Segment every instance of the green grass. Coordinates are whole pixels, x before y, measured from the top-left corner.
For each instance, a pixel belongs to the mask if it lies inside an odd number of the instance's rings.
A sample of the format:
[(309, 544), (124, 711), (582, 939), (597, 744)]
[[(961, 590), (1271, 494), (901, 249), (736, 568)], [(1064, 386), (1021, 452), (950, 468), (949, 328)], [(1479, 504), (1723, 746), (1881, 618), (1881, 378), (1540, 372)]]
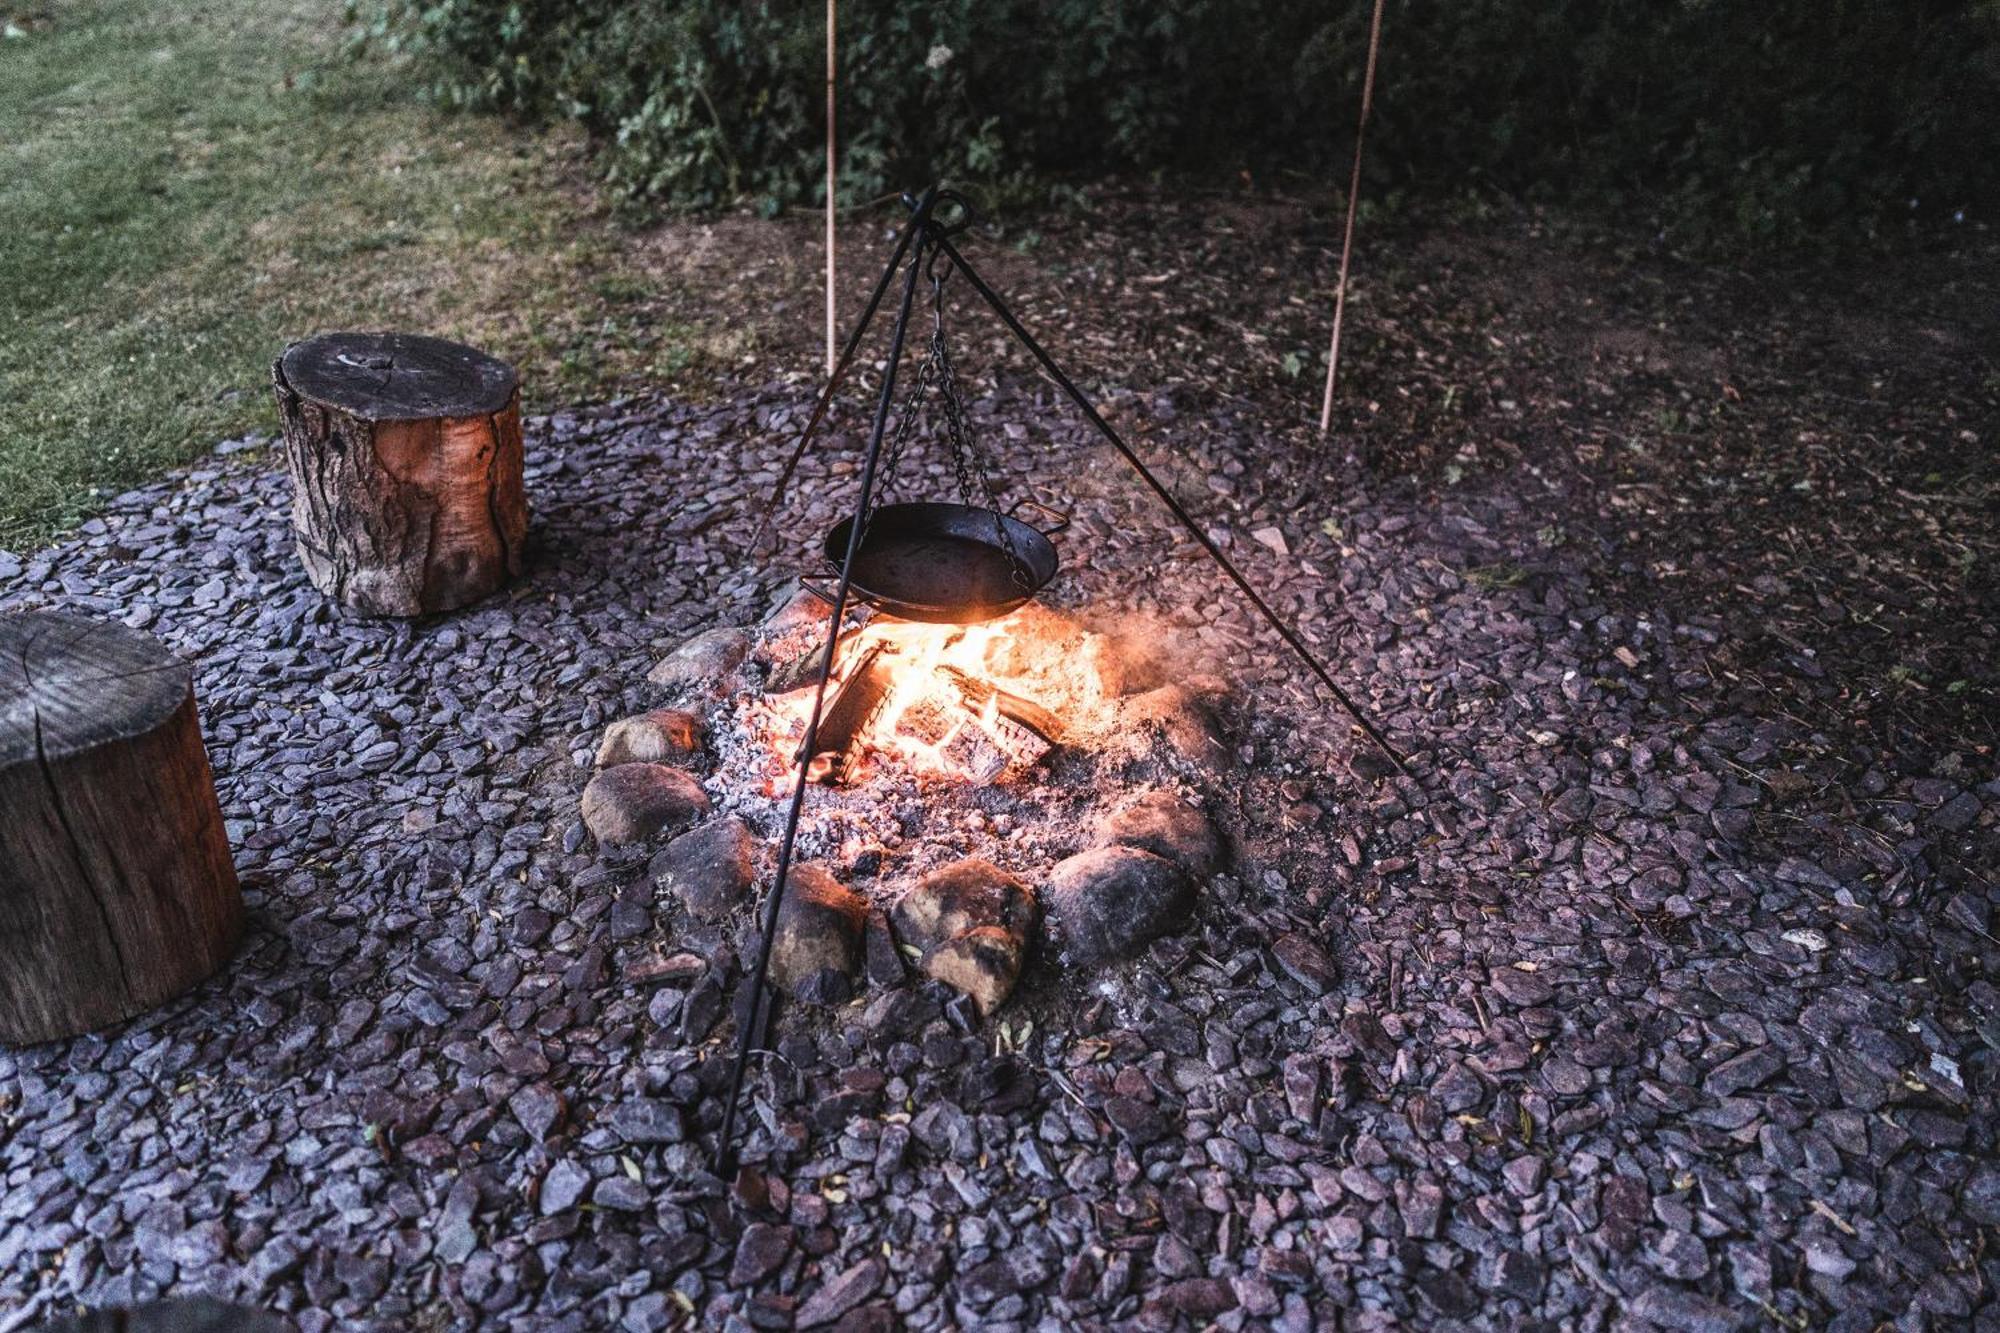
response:
[(99, 498), (151, 477), (248, 428), (275, 428), (267, 368), (285, 342), (320, 329), (394, 327), (464, 338), (515, 361), (540, 402), (636, 375), (673, 375), (701, 353), (689, 330), (617, 304), (647, 281), (634, 256), (576, 183), (577, 142), (529, 135), (488, 119), (447, 114), (416, 97), (409, 72), (389, 60), (347, 56), (339, 5), (304, 0), (78, 0), (22, 11), (37, 0), (0, 0), (0, 208), (0, 550), (34, 547), (89, 513)]

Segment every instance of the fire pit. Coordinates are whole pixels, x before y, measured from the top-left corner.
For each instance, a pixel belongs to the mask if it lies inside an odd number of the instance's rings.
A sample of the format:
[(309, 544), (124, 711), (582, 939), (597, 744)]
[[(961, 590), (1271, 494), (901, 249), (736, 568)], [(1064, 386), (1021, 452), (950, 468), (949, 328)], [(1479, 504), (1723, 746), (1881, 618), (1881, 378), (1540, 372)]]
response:
[[(699, 635), (653, 672), (674, 706), (612, 724), (584, 805), (599, 840), (663, 841), (654, 861), (656, 881), (697, 919), (750, 925), (745, 907), (783, 832), (801, 765), (819, 790), (796, 825), (795, 857), (810, 869), (805, 909), (779, 928), (774, 973), (784, 991), (814, 1001), (845, 1001), (866, 984), (901, 985), (908, 965), (967, 994), (980, 1014), (1000, 1005), (1032, 959), (1093, 967), (1131, 954), (1182, 923), (1220, 858), (1220, 842), (1202, 809), (1205, 791), (1232, 765), (1211, 706), (1221, 695), (1220, 680), (1175, 666), (1171, 683), (1152, 627), (1097, 623), (1035, 602), (976, 626), (925, 624), (870, 613), (840, 635), (815, 754), (801, 752), (818, 676), (807, 669), (823, 634), (823, 607), (804, 591), (782, 595), (762, 624)], [(657, 793), (667, 817), (658, 824), (617, 818), (624, 792)]]

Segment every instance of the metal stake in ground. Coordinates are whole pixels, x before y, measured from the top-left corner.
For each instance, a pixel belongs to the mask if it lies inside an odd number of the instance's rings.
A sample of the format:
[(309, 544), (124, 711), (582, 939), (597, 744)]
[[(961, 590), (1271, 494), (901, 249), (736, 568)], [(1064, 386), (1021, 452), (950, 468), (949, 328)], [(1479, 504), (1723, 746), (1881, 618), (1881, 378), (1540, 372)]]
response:
[(1233, 582), (1248, 601), (1315, 674), (1367, 737), (1406, 777), (1410, 773), (1403, 758), (1358, 708), (1292, 628), (1285, 624), (1131, 448), (1125, 442), (971, 266), (947, 237), (937, 236), (933, 243), (952, 261), (994, 311), (1102, 435), (1120, 453), (1176, 519)]
[(762, 1038), (768, 968), (809, 780), (810, 757), (815, 754), (825, 700), (852, 582), (853, 569), (872, 498), (876, 472), (917, 282), (928, 247), (936, 242), (928, 233), (928, 214), (935, 194), (932, 190), (916, 205), (911, 224), (920, 233), (906, 280), (863, 466), (859, 497), (840, 576), (829, 615), (828, 628), (800, 762), (780, 846), (774, 880), (765, 905), (759, 949), (749, 982), (751, 1003), (740, 1015), (739, 1041), (715, 1157), (716, 1175), (726, 1177), (733, 1154), (735, 1117), (750, 1056)]
[(873, 321), (889, 285), (919, 228), (918, 215), (927, 215), (936, 191), (934, 186), (921, 200), (900, 234), (894, 251), (833, 369), (821, 391), (773, 490), (751, 542), (752, 551), (764, 549), (772, 519), (797, 468), (824, 419), (832, 398), (849, 371), (859, 345)]
[(1361, 175), (1363, 141), (1371, 107), (1385, 0), (1375, 0), (1371, 22), (1369, 43), (1340, 261), (1336, 301), (1320, 426), (1321, 434), (1329, 431), (1339, 364), (1342, 331)]

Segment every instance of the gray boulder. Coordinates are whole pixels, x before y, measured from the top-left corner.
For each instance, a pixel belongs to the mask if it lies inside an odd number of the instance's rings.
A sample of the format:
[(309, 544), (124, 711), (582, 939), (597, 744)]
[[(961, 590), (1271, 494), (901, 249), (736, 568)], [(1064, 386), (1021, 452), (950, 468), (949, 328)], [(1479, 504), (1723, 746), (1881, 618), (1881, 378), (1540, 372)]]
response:
[(695, 714), (679, 709), (658, 709), (616, 721), (606, 730), (595, 759), (596, 766), (601, 769), (629, 763), (672, 764), (686, 762), (699, 756), (702, 749), (702, 722)]
[(839, 883), (823, 866), (807, 862), (791, 868), (772, 946), (771, 978), (783, 990), (796, 994), (810, 983), (813, 994), (822, 997), (828, 992), (821, 971), (832, 970), (851, 978), (860, 971), (863, 959), (863, 933), (867, 910), (864, 898)]
[(582, 798), (582, 813), (586, 826), (601, 845), (616, 846), (636, 843), (683, 828), (708, 812), (711, 803), (697, 781), (686, 772), (652, 763), (629, 763), (599, 771), (586, 786)]
[(890, 915), (898, 938), (922, 952), (919, 967), (926, 975), (949, 984), (969, 996), (983, 1016), (1006, 1000), (1018, 980), (1040, 912), (1033, 891), (1020, 880), (981, 858), (967, 858), (926, 875), (900, 899)]
[(719, 692), (752, 650), (753, 640), (749, 632), (738, 627), (722, 627), (696, 635), (683, 643), (651, 669), (648, 675), (649, 683), (668, 689)]

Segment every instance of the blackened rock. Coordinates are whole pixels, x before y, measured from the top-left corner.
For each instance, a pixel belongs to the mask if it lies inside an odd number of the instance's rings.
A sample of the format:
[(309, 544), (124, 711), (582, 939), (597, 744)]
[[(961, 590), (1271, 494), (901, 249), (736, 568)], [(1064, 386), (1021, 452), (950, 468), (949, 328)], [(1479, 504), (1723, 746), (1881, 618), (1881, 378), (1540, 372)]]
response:
[(1181, 868), (1152, 853), (1123, 846), (1094, 849), (1062, 861), (1051, 870), (1047, 897), (1050, 914), (1067, 954), (1078, 963), (1095, 964), (1129, 955), (1154, 939), (1183, 925), (1193, 908), (1193, 884)]
[(1162, 735), (1170, 748), (1186, 760), (1212, 773), (1227, 770), (1231, 757), (1211, 712), (1195, 692), (1182, 685), (1170, 684), (1127, 699), (1120, 709), (1120, 727), (1130, 733)]
[(985, 1114), (1002, 1115), (1031, 1106), (1035, 1103), (1038, 1091), (1037, 1080), (1027, 1065), (1018, 1056), (1008, 1055), (978, 1061), (966, 1070), (960, 1081), (959, 1100)]
[(764, 681), (763, 690), (767, 695), (782, 695), (816, 685), (824, 665), (824, 642), (807, 640), (797, 644), (795, 651), (772, 660)]
[(858, 972), (862, 961), (862, 934), (868, 906), (859, 895), (839, 883), (822, 865), (806, 863), (791, 868), (772, 946), (771, 974), (779, 988), (792, 993), (824, 968), (851, 976)]
[(981, 858), (966, 858), (925, 876), (898, 901), (891, 915), (898, 937), (922, 951), (921, 971), (969, 996), (980, 1015), (988, 1014), (1008, 997), (1019, 977), (1025, 957), (1027, 941), (1038, 920), (1038, 909), (1033, 893), (1023, 882)]
[(723, 920), (744, 901), (755, 879), (755, 839), (745, 822), (730, 815), (702, 825), (676, 837), (650, 860), (648, 871), (657, 883), (677, 895), (695, 919), (711, 922)]
[(1398, 770), (1394, 761), (1372, 746), (1361, 746), (1352, 751), (1348, 760), (1349, 769), (1356, 775), (1365, 779), (1379, 781), (1393, 777)]
[(652, 763), (631, 763), (599, 771), (586, 786), (582, 799), (582, 813), (586, 825), (600, 844), (615, 846), (639, 843), (664, 832), (671, 833), (695, 821), (710, 809), (709, 798), (692, 776), (679, 770)]
[(616, 721), (607, 728), (595, 758), (596, 767), (603, 769), (630, 763), (678, 764), (698, 758), (702, 751), (702, 723), (696, 715), (681, 709), (659, 709)]
[(1449, 1318), (1467, 1318), (1479, 1309), (1481, 1303), (1477, 1292), (1461, 1275), (1448, 1270), (1432, 1270), (1416, 1279), (1418, 1292), (1439, 1314)]
[(1932, 814), (1932, 822), (1939, 828), (1950, 833), (1961, 833), (1970, 828), (1979, 815), (1980, 804), (1977, 796), (1971, 792), (1962, 792)]
[(1517, 1250), (1501, 1249), (1488, 1257), (1482, 1265), (1481, 1283), (1494, 1292), (1532, 1302), (1540, 1296), (1544, 1280), (1544, 1268), (1538, 1260)]
[(1143, 849), (1178, 865), (1197, 880), (1205, 880), (1221, 867), (1223, 848), (1213, 824), (1201, 810), (1166, 791), (1155, 791), (1100, 821), (1095, 840), (1099, 846), (1121, 845)]
[(855, 991), (853, 979), (846, 972), (834, 967), (824, 967), (810, 975), (793, 989), (794, 997), (803, 1003), (824, 1006), (836, 1006), (844, 1004), (853, 998)]
[(865, 971), (870, 984), (884, 989), (901, 986), (907, 979), (907, 970), (904, 959), (889, 925), (888, 917), (879, 908), (869, 907), (864, 932)]
[(697, 1044), (705, 1038), (722, 1016), (726, 1003), (721, 978), (712, 970), (691, 989), (681, 1011), (680, 1037), (684, 1043)]

